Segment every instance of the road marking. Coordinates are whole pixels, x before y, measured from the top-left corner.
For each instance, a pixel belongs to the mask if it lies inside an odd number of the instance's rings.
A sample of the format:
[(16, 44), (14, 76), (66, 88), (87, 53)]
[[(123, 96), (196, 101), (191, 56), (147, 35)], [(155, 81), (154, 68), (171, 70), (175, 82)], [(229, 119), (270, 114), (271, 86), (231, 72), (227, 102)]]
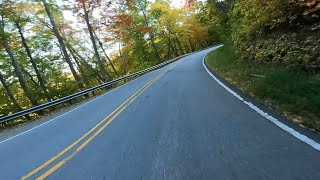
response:
[[(315, 149), (319, 151), (320, 151), (320, 144), (306, 136), (298, 132), (284, 124), (277, 119), (265, 112), (256, 106), (252, 103), (245, 100), (239, 95), (224, 84), (215, 76), (214, 76), (206, 66), (205, 63), (205, 57), (210, 53), (208, 52), (203, 58), (202, 65), (203, 63), (203, 66), (210, 76), (221, 86), (234, 96), (259, 114), (279, 127), (285, 131), (289, 133), (298, 139), (309, 145)], [(222, 47), (223, 46), (219, 46), (215, 49)]]
[[(76, 141), (59, 153), (26, 175), (21, 178), (22, 180), (26, 179), (30, 177), (44, 168), (50, 164), (70, 150), (72, 148), (78, 144), (85, 138), (89, 135), (103, 123), (106, 122), (103, 126), (99, 129), (90, 137), (75, 150), (73, 152), (71, 155), (65, 158), (56, 164), (51, 168), (43, 174), (36, 179), (43, 179), (51, 174), (58, 169), (66, 162), (69, 160), (82, 149), (90, 142), (102, 131), (124, 110), (138, 97), (155, 82), (170, 70), (174, 68), (177, 64), (176, 64), (170, 68), (153, 79), (131, 96), (124, 102), (113, 111), (106, 117), (102, 120), (95, 126), (82, 136)], [(116, 114), (114, 113), (117, 112)]]
[(137, 95), (126, 105), (119, 110), (109, 121), (98, 130), (90, 137), (75, 150), (73, 151), (71, 155), (68, 156), (59, 162), (44, 173), (35, 180), (43, 180), (58, 169), (68, 161), (75, 155), (80, 151), (87, 145), (98, 135), (117, 117), (123, 111), (140, 95), (162, 76), (165, 73), (161, 74), (162, 75), (156, 79), (146, 87)]
[[(144, 75), (148, 75), (146, 74), (143, 75), (141, 76), (120, 86), (97, 97), (77, 107), (54, 118), (41, 124), (34, 127), (23, 132), (6, 139), (2, 141), (0, 141), (0, 145), (1, 144), (15, 138), (27, 133), (31, 131), (49, 123), (59, 118), (76, 110), (100, 98), (101, 98), (106, 95), (124, 86), (128, 85), (128, 84), (141, 78), (145, 76)], [(185, 54), (187, 55), (181, 58), (181, 59), (185, 57), (201, 51), (197, 51), (196, 52)], [(176, 62), (172, 62), (172, 64), (174, 63)], [(171, 64), (170, 62), (169, 66)]]
[(110, 93), (116, 90), (133, 82), (145, 76), (143, 75), (139, 77), (120, 86), (105, 93), (85, 103), (77, 107), (54, 118), (41, 124), (34, 127), (30, 129), (18, 134), (6, 139), (2, 141), (0, 141), (0, 145), (1, 144), (15, 138), (27, 133), (38, 128), (51, 122), (59, 118), (76, 110), (96, 100), (101, 98)]
[(141, 88), (136, 92), (132, 95), (125, 101), (114, 110), (106, 117), (97, 124), (86, 133), (77, 140), (62, 151), (44, 163), (26, 175), (21, 178), (22, 179), (26, 179), (30, 177), (34, 174), (41, 170), (64, 154), (79, 143), (81, 141), (94, 131), (96, 129), (109, 118), (117, 111), (123, 107), (123, 106), (137, 95), (142, 90), (155, 79), (161, 75), (162, 74), (158, 75), (158, 76)]

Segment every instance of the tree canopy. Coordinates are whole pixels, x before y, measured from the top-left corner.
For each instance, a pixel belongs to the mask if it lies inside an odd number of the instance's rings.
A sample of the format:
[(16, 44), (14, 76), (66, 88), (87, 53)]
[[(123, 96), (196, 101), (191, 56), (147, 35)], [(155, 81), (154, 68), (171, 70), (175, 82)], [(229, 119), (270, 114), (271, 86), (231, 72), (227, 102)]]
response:
[(171, 0), (115, 0), (111, 1), (91, 0), (3, 0), (0, 4), (0, 84), (0, 115), (3, 116), (65, 96), (119, 77), (154, 65), (186, 53), (195, 51), (212, 45), (216, 43), (226, 43), (233, 44), (242, 58), (258, 62), (283, 64), (289, 66), (320, 67), (319, 51), (319, 22), (320, 2), (316, 0), (212, 0), (203, 1), (187, 0), (181, 7), (173, 7)]
[(2, 86), (0, 88), (1, 104), (0, 115), (4, 116), (34, 106), (45, 103), (119, 77), (151, 66), (173, 58), (180, 55), (212, 45), (216, 41), (208, 36), (208, 28), (204, 26), (197, 15), (203, 6), (201, 2), (193, 1), (188, 1), (181, 7), (172, 7), (171, 2), (166, 0), (159, 0), (152, 2), (145, 0), (121, 0), (111, 1), (89, 0), (3, 0), (0, 5), (0, 78)]

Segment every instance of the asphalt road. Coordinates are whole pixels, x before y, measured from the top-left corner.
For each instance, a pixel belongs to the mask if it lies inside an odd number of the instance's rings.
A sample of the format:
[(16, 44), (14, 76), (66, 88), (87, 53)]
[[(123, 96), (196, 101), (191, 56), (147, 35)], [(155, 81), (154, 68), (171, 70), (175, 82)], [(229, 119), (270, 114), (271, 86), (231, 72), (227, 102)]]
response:
[[(320, 152), (272, 123), (240, 101), (222, 87), (207, 73), (202, 64), (202, 59), (212, 48), (191, 55), (160, 69), (145, 75), (135, 80), (69, 112), (47, 123), (6, 141), (0, 143), (0, 179), (5, 180), (25, 178), (32, 179), (121, 179), (249, 179), (320, 179)], [(9, 136), (16, 136), (18, 132)]]

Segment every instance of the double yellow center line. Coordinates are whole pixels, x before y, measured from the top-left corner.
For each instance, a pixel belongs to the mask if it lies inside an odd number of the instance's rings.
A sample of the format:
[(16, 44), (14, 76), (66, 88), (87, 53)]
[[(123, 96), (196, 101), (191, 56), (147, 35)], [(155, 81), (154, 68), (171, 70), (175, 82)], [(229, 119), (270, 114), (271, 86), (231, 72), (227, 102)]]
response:
[[(89, 143), (109, 125), (119, 114), (123, 111), (138, 97), (155, 82), (167, 72), (173, 68), (174, 66), (173, 67), (164, 72), (157, 76), (152, 80), (136, 92), (107, 116), (82, 136), (66, 148), (41, 165), (22, 177), (20, 178), (23, 180), (29, 178), (45, 168), (49, 165), (55, 161), (60, 157), (68, 152), (74, 147), (78, 145), (79, 146), (70, 153), (70, 154), (60, 161), (51, 166), (49, 169), (38, 177), (35, 179), (39, 180), (43, 179), (47, 177), (58, 169), (63, 165), (81, 150)], [(87, 139), (83, 142), (81, 142), (85, 139)]]

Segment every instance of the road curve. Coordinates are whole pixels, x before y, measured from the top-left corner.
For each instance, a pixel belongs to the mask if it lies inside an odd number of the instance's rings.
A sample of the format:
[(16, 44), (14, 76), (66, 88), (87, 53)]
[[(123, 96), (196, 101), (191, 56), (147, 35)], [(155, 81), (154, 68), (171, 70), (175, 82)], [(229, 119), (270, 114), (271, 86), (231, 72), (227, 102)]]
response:
[(212, 48), (186, 57), (165, 67), (147, 74), (91, 101), (49, 122), (22, 134), (11, 133), (13, 138), (0, 142), (0, 179), (94, 179), (320, 179), (320, 152), (272, 123), (240, 101), (217, 83), (207, 72), (201, 63), (203, 58)]

